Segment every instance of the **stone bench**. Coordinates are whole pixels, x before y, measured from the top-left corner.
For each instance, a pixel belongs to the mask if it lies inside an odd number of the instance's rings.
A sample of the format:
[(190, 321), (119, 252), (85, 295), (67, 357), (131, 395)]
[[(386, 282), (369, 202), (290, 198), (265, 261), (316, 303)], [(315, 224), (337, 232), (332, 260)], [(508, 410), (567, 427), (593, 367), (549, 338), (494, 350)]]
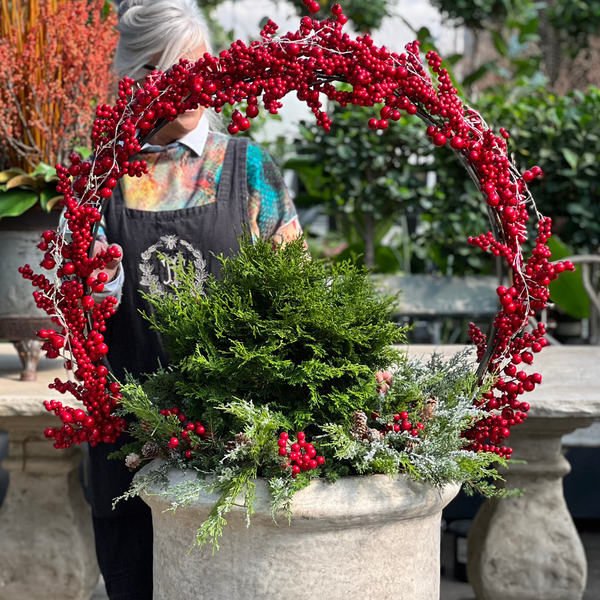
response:
[(494, 317), (498, 311), (498, 296), (496, 292), (498, 285), (498, 278), (493, 276), (453, 276), (449, 277), (430, 275), (408, 275), (404, 276), (388, 275), (374, 275), (373, 279), (377, 288), (391, 295), (400, 294), (400, 301), (397, 311), (398, 316), (421, 317), (449, 317), (460, 318), (467, 317), (471, 319)]
[(400, 300), (394, 316), (397, 321), (411, 322), (416, 326), (412, 334), (415, 342), (441, 344), (444, 321), (451, 320), (458, 321), (449, 339), (454, 342), (467, 341), (468, 321), (491, 322), (498, 310), (498, 297), (496, 291), (498, 285), (498, 278), (493, 276), (463, 276), (409, 275), (402, 276), (390, 275), (374, 275), (373, 279), (377, 289), (392, 296), (400, 293)]

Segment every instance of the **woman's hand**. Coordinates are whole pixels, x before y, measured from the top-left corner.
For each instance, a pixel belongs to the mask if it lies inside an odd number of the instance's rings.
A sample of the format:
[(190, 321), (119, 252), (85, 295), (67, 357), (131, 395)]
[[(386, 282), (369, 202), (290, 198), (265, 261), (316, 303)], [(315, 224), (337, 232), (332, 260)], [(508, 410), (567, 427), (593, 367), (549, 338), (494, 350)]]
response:
[[(121, 255), (117, 258), (113, 258), (113, 260), (106, 265), (104, 271), (108, 277), (107, 283), (113, 281), (118, 272), (119, 266), (122, 260), (122, 248), (117, 244), (109, 244), (105, 242), (95, 241), (94, 250), (94, 256), (103, 251), (106, 251), (110, 247), (115, 247), (120, 251)], [(102, 271), (100, 269), (94, 271), (92, 275), (95, 277)]]

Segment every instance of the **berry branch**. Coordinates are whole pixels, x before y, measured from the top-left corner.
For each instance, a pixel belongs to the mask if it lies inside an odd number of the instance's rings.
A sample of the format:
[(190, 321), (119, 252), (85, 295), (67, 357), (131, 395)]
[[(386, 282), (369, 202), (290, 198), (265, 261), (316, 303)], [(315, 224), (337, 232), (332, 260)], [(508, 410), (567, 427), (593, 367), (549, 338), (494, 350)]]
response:
[[(127, 77), (120, 82), (117, 104), (99, 106), (93, 129), (95, 156), (85, 161), (73, 154), (70, 167), (57, 166), (66, 219), (59, 232), (45, 231), (40, 248), (46, 253), (40, 266), (54, 273), (53, 282), (26, 266), (20, 270), (39, 290), (34, 293), (38, 306), (51, 315), (59, 330), (40, 331), (47, 357), (62, 357), (75, 378), (65, 382), (58, 380), (51, 386), (61, 393), (71, 392), (88, 411), (66, 407), (54, 400), (45, 406), (61, 418), (63, 426), (45, 432), (57, 448), (69, 447), (71, 443), (113, 441), (125, 430), (126, 423), (114, 413), (121, 397), (118, 383), (107, 384), (108, 369), (101, 361), (109, 350), (103, 340), (107, 320), (115, 311), (117, 299), (109, 297), (97, 305), (90, 294), (103, 290), (106, 277), (102, 271), (95, 279), (91, 272), (102, 270), (117, 254), (115, 247), (91, 257), (94, 235), (104, 204), (122, 176), (141, 176), (148, 170), (145, 161), (129, 160), (159, 127), (200, 106), (220, 112), (226, 104), (246, 103), (245, 114), (235, 109), (228, 130), (232, 135), (247, 130), (262, 108), (275, 115), (282, 106), (281, 100), (291, 92), (308, 105), (322, 129), (329, 131), (331, 122), (321, 103), (322, 95), (344, 107), (349, 104), (371, 107), (382, 104), (377, 117), (367, 123), (372, 130), (384, 130), (404, 112), (422, 118), (435, 147), (449, 145), (463, 163), (485, 199), (493, 230), (469, 239), (469, 243), (506, 260), (511, 276), (511, 288), (498, 287), (501, 309), (496, 318), (494, 333), (490, 340), (471, 323), (470, 335), (477, 347), (480, 379), (488, 372), (498, 377), (493, 390), (483, 395), (488, 417), (478, 420), (465, 435), (470, 441), (469, 449), (509, 456), (512, 450), (500, 445), (510, 434), (510, 427), (525, 420), (529, 405), (518, 398), (541, 382), (541, 376), (516, 370), (520, 363), (528, 364), (547, 343), (543, 323), (527, 332), (529, 317), (545, 307), (549, 297), (548, 284), (566, 269), (574, 269), (570, 262), (552, 264), (546, 243), (551, 234), (551, 220), (539, 215), (526, 184), (543, 175), (538, 166), (520, 175), (508, 156), (507, 145), (508, 133), (501, 128), (497, 137), (478, 113), (462, 103), (437, 53), (429, 51), (424, 58), (437, 82), (436, 86), (420, 58), (418, 41), (409, 44), (401, 55), (376, 46), (369, 35), (352, 38), (342, 30), (347, 20), (338, 4), (332, 7), (333, 18), (321, 22), (304, 16), (298, 31), (278, 37), (276, 24), (269, 20), (261, 32), (261, 40), (247, 46), (239, 40), (217, 57), (206, 54), (195, 63), (183, 60), (165, 73), (152, 72), (141, 87)], [(523, 250), (530, 205), (538, 220), (538, 236), (531, 256), (525, 260)], [(307, 1), (308, 9), (315, 13), (319, 4)], [(341, 89), (333, 84), (339, 81), (347, 84)]]

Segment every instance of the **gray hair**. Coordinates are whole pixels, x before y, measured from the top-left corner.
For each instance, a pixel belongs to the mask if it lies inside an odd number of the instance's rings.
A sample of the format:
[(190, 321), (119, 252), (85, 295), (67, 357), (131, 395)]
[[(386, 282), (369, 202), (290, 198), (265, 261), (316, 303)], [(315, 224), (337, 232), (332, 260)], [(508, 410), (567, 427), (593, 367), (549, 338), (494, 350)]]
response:
[[(117, 26), (120, 36), (114, 60), (115, 69), (120, 79), (126, 76), (136, 79), (144, 78), (150, 71), (143, 66), (149, 63), (163, 72), (189, 53), (203, 45), (211, 52), (208, 28), (195, 0), (124, 0), (119, 7), (119, 21)], [(157, 55), (161, 55), (159, 60), (151, 59)]]

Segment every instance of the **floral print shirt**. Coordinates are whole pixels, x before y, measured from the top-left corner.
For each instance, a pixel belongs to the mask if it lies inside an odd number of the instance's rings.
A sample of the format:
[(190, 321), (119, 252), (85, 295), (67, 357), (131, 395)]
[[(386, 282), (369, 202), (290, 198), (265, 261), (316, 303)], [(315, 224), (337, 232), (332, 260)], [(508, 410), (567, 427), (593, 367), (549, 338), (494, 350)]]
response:
[[(150, 147), (135, 157), (148, 162), (148, 174), (138, 178), (123, 177), (121, 184), (125, 204), (128, 208), (147, 211), (160, 211), (184, 209), (215, 202), (225, 155), (230, 137), (219, 133), (209, 132), (201, 156), (180, 141), (165, 147)], [(252, 143), (248, 146), (247, 157), (248, 206), (251, 233), (254, 238), (274, 238), (280, 241), (288, 241), (299, 236), (301, 231), (297, 213), (282, 176), (270, 155), (259, 145)]]
[[(208, 131), (208, 120), (203, 116), (197, 129), (178, 141), (167, 146), (146, 146), (134, 159), (147, 160), (149, 173), (139, 178), (124, 177), (120, 182), (125, 204), (129, 209), (149, 211), (168, 211), (194, 207), (215, 202), (227, 146), (231, 138), (224, 134)], [(248, 210), (250, 231), (254, 239), (263, 238), (284, 242), (295, 239), (302, 234), (297, 212), (281, 174), (270, 155), (259, 145), (250, 142), (247, 153)], [(119, 270), (114, 280), (106, 284), (102, 293), (96, 295), (98, 300), (108, 295), (120, 297), (124, 281), (123, 269)], [(109, 241), (102, 227), (98, 236), (99, 241)]]

